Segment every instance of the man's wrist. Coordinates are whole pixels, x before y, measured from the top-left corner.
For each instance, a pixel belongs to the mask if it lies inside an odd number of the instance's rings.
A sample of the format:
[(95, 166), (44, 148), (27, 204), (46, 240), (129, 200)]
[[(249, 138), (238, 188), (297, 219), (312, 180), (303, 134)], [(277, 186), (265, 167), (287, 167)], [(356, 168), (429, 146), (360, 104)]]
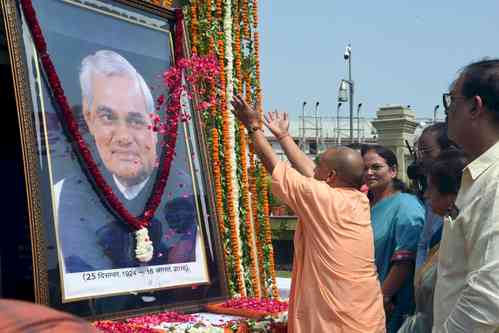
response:
[(286, 133), (281, 133), (281, 134), (276, 136), (276, 138), (279, 142), (280, 141), (285, 138), (289, 136), (290, 136), (288, 132), (284, 132)]
[(247, 130), (249, 135), (251, 135), (255, 133), (256, 131), (261, 130), (262, 130), (261, 126), (259, 125), (251, 124), (247, 126)]

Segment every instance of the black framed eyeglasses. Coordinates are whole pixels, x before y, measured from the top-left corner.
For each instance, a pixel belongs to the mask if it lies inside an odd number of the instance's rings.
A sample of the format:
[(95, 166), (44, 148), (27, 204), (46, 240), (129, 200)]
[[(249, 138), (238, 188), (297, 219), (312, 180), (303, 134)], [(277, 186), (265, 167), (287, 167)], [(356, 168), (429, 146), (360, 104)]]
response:
[(454, 101), (454, 100), (459, 99), (464, 99), (467, 97), (461, 96), (454, 96), (449, 93), (444, 93), (443, 96), (443, 103), (445, 115), (448, 115), (448, 112)]
[(446, 115), (448, 114), (448, 110), (450, 107), (452, 103), (452, 95), (449, 93), (443, 93), (443, 102), (444, 110)]

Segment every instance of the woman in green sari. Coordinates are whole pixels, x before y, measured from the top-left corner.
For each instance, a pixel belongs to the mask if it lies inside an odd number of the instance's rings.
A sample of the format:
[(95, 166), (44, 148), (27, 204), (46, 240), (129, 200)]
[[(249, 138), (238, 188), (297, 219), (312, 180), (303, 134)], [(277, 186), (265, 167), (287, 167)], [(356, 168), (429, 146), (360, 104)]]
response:
[[(432, 165), (427, 176), (428, 183), (428, 187), (425, 193), (425, 197), (430, 204), (434, 213), (444, 217), (444, 224), (450, 218), (452, 218), (455, 210), (454, 202), (458, 192), (461, 180), (462, 171), (466, 164), (466, 160), (462, 152), (456, 149), (451, 149), (442, 152)], [(433, 301), (434, 289), (437, 275), (438, 253), (439, 244), (436, 244), (430, 251), (426, 261), (417, 271), (415, 275), (414, 283), (416, 310), (415, 314), (408, 318), (397, 333), (422, 333), (431, 332), (433, 320)]]

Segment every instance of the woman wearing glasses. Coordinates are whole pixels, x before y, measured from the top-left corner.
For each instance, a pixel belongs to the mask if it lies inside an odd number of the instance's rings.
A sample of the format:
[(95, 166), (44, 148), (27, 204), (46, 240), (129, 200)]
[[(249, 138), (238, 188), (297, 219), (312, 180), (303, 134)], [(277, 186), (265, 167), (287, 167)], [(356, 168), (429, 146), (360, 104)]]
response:
[(414, 311), (413, 281), (414, 263), (416, 256), (417, 247), (425, 216), (425, 210), (421, 202), (413, 195), (405, 193), (405, 184), (397, 178), (397, 160), (395, 154), (382, 145), (364, 146), (361, 152), (365, 163), (365, 181), (369, 189), (369, 195), (371, 202), (371, 216), (373, 227), (375, 246), (375, 260), (384, 298), (385, 309), (387, 321), (387, 333), (397, 332), (406, 317)]
[[(425, 128), (417, 141), (416, 148), (417, 165), (421, 168), (418, 172), (422, 176), (418, 180), (423, 183), (421, 187), (421, 197), (427, 188), (427, 183), (426, 176), (432, 164), (442, 151), (450, 149), (457, 149), (456, 144), (449, 139), (447, 135), (447, 125), (443, 122), (437, 122)], [(434, 213), (427, 200), (425, 200), (426, 214), (425, 222), (418, 247), (416, 262), (416, 271), (425, 261), (431, 248), (440, 241), (442, 232), (442, 217)]]

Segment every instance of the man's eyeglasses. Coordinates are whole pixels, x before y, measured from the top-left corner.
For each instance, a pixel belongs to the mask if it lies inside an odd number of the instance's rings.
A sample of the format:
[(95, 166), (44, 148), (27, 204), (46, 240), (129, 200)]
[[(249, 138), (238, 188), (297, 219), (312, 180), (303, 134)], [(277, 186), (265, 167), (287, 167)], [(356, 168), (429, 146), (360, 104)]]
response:
[(467, 97), (461, 96), (454, 96), (449, 93), (444, 93), (443, 96), (443, 101), (444, 111), (447, 116), (448, 114), (448, 112), (454, 101), (454, 100), (459, 99), (464, 99)]

